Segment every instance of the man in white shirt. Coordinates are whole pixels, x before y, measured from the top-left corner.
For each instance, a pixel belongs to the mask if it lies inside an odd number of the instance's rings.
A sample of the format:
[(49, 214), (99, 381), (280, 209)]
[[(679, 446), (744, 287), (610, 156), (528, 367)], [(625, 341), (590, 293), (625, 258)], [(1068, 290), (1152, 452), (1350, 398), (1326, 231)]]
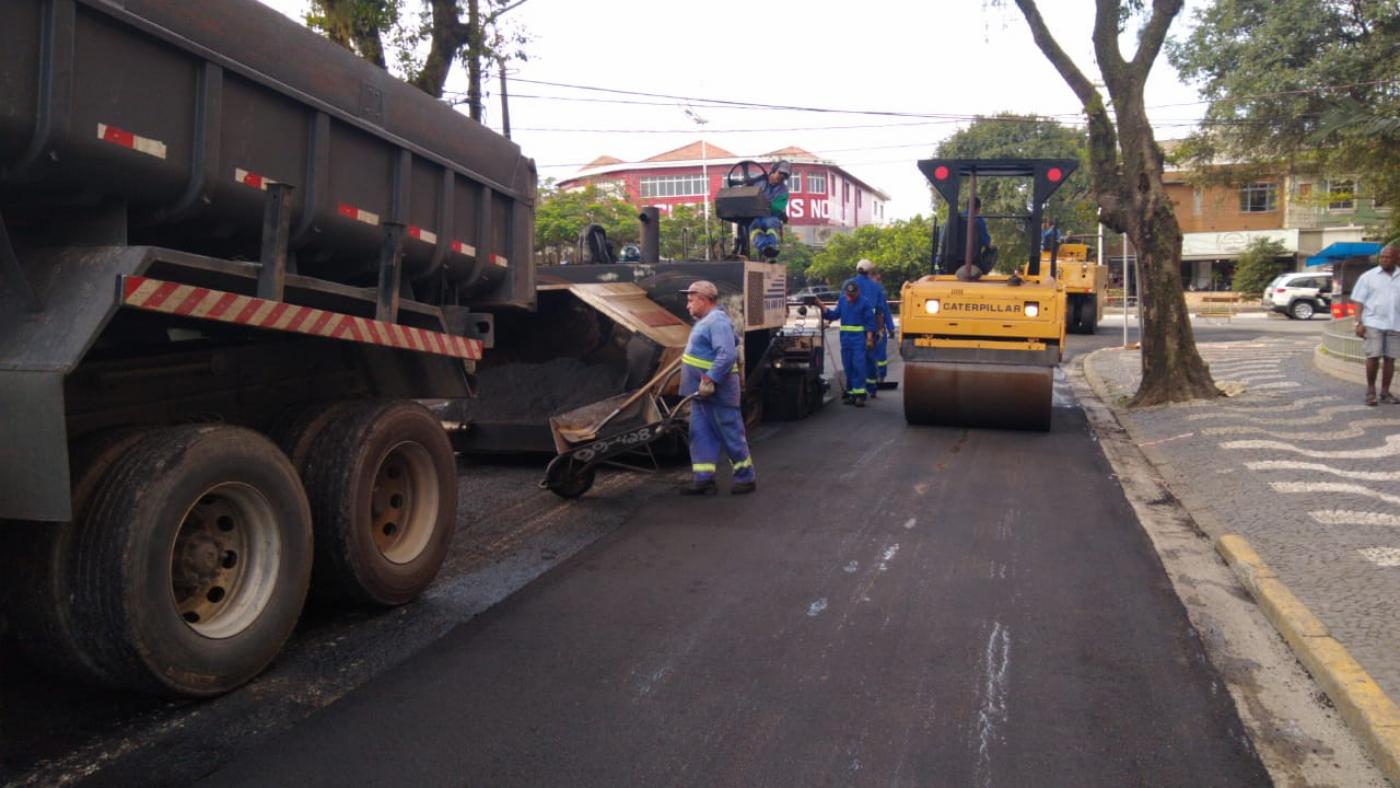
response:
[[(1393, 242), (1382, 249), (1379, 255), (1379, 265), (1363, 273), (1352, 290), (1351, 300), (1360, 305), (1355, 325), (1356, 335), (1362, 338), (1367, 380), (1366, 404), (1373, 406), (1380, 402), (1400, 405), (1400, 400), (1390, 392), (1396, 358), (1400, 355), (1400, 271), (1396, 271), (1400, 258), (1400, 246)], [(1379, 398), (1375, 390), (1378, 368), (1381, 372), (1381, 384)]]

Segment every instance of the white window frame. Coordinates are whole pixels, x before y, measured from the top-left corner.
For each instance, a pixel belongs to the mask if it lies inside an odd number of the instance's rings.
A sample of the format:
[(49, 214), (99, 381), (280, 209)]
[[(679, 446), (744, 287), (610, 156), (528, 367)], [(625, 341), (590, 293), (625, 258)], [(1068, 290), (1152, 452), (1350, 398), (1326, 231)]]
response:
[[(1330, 213), (1350, 213), (1356, 210), (1356, 180), (1352, 178), (1340, 178), (1333, 180), (1329, 179), (1326, 184), (1326, 191), (1329, 196), (1326, 210)], [(1340, 193), (1336, 187), (1346, 184), (1350, 197), (1344, 200), (1334, 198), (1335, 193)]]
[(802, 189), (802, 173), (798, 172), (793, 172), (789, 178), (788, 187), (789, 192), (794, 194), (801, 193)]
[[(1268, 213), (1277, 211), (1277, 200), (1278, 192), (1276, 183), (1267, 181), (1256, 181), (1241, 185), (1239, 190), (1240, 200), (1240, 212), (1249, 214), (1258, 213)], [(1263, 208), (1255, 208), (1255, 201), (1261, 192), (1263, 196)]]
[(639, 177), (639, 197), (645, 199), (680, 197), (709, 197), (703, 173), (687, 173), (685, 174), (649, 176)]
[(808, 174), (808, 188), (810, 193), (824, 195), (829, 194), (827, 177), (825, 173), (812, 172)]

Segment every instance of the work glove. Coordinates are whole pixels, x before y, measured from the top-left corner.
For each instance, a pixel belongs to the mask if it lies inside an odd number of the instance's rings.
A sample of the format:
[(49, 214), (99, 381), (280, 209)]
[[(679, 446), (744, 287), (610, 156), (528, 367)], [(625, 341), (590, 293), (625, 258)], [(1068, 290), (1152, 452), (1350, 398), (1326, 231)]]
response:
[(702, 376), (698, 386), (698, 395), (702, 398), (707, 398), (714, 395), (716, 388), (714, 381), (707, 376)]

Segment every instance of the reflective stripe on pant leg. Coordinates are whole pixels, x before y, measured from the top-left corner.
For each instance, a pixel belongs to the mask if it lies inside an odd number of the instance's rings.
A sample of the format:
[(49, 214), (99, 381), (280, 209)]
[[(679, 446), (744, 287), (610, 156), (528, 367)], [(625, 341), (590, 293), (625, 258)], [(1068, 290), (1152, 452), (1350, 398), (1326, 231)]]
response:
[(715, 408), (715, 413), (724, 450), (729, 458), (733, 468), (733, 480), (741, 482), (754, 481), (754, 469), (744, 429), (743, 417), (739, 408)]
[(713, 479), (722, 444), (715, 421), (713, 412), (714, 408), (697, 400), (692, 400), (691, 405), (690, 432), (690, 440), (689, 444), (693, 474), (696, 481), (707, 481)]

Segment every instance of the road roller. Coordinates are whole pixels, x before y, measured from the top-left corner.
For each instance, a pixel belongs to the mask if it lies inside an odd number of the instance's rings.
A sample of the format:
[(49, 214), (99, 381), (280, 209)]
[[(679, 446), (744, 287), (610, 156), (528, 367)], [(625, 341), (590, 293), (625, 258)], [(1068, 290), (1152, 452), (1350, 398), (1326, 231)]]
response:
[[(935, 252), (931, 274), (902, 286), (900, 354), (904, 364), (903, 404), (906, 421), (911, 424), (1046, 430), (1050, 429), (1054, 367), (1061, 361), (1065, 335), (1065, 285), (1057, 279), (1054, 260), (1042, 267), (1040, 229), (1044, 203), (1078, 167), (1076, 159), (935, 159), (918, 161), (918, 166), (950, 208)], [(1029, 215), (978, 216), (977, 181), (986, 177), (1028, 178)], [(984, 221), (988, 218), (1023, 223), (1029, 253), (1025, 263), (1010, 273), (995, 273), (995, 250), (987, 247)], [(966, 182), (966, 200), (959, 202)]]
[(1042, 268), (1053, 262), (1057, 263), (1057, 279), (1065, 284), (1066, 291), (1066, 306), (1065, 317), (1068, 333), (1095, 334), (1107, 299), (1108, 268), (1093, 259), (1093, 248), (1081, 241), (1071, 239), (1060, 243), (1057, 249), (1041, 251)]

